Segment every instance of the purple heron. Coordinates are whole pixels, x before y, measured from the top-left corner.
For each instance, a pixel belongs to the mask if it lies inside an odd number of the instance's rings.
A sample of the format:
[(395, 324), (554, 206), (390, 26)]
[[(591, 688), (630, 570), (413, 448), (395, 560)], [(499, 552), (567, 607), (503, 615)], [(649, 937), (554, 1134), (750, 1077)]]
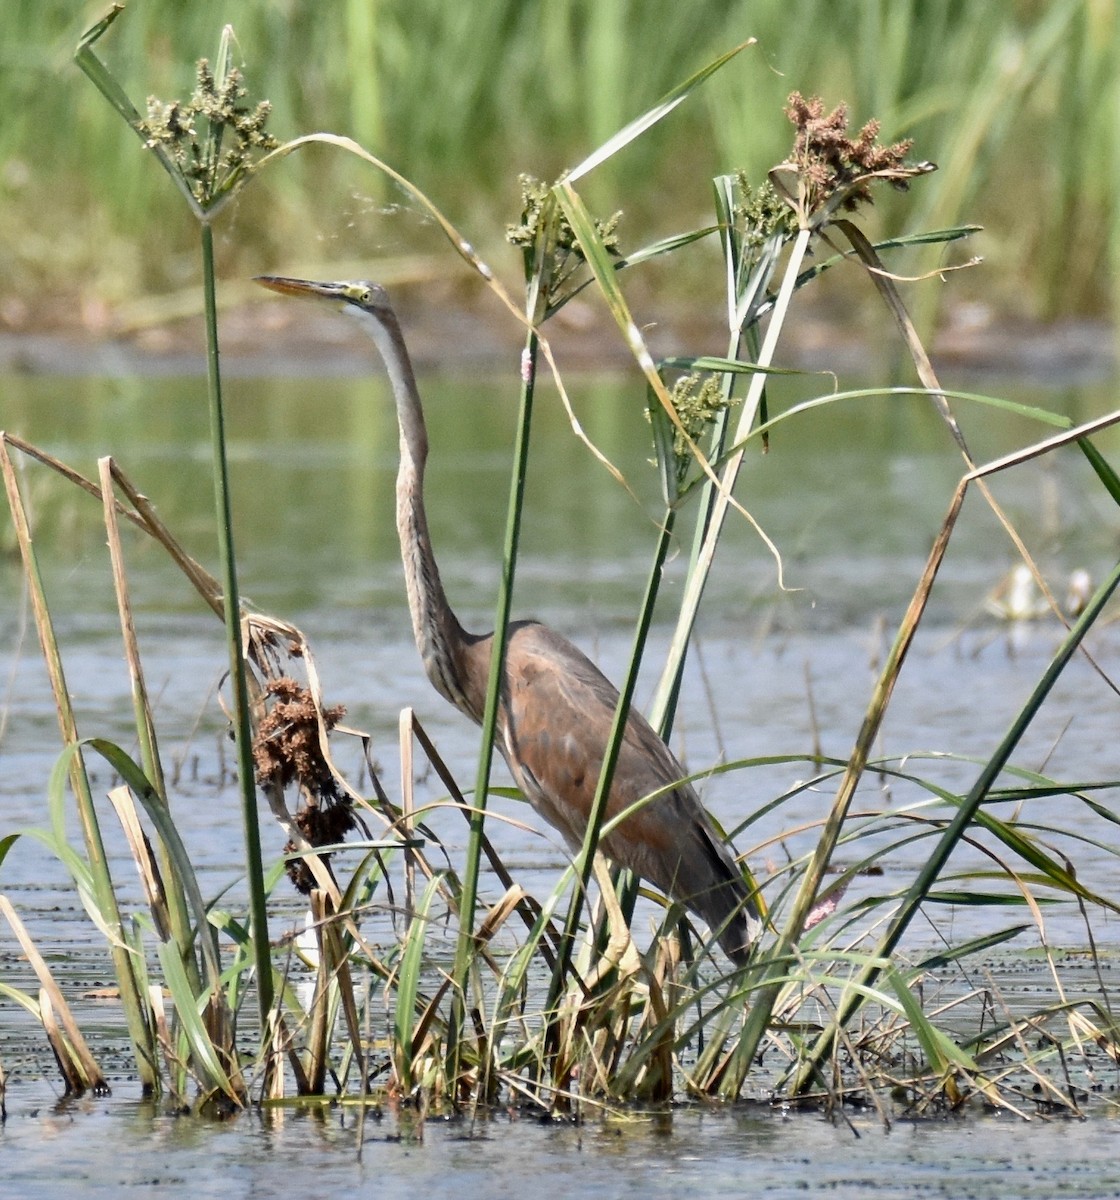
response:
[[(509, 624), (495, 740), (516, 782), (537, 812), (560, 832), (575, 851), (581, 846), (618, 698), (617, 690), (585, 655), (561, 635), (535, 621), (517, 621)], [(603, 837), (599, 846), (606, 856), (665, 891), (709, 924), (726, 953), (738, 964), (746, 962), (761, 927), (760, 909), (734, 858), (715, 829), (677, 759), (640, 713), (630, 710), (607, 804), (607, 821), (649, 795), (660, 793)], [(438, 692), (476, 723), (481, 723), (489, 674), (493, 634), (471, 634), (463, 628), (446, 599), (430, 538), (422, 488), (429, 445), (420, 397), (400, 325), (384, 288), (371, 282), (318, 282), (264, 275), (256, 281), (275, 292), (328, 300), (356, 319), (371, 334), (389, 375), (400, 432), (400, 463), (396, 489), (396, 517), (414, 635), (428, 678)]]

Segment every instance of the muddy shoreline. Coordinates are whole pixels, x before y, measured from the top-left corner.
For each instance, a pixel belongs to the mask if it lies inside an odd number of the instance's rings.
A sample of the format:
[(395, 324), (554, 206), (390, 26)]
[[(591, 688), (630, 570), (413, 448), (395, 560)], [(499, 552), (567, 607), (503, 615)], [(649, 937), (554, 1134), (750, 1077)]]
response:
[[(963, 306), (934, 339), (931, 348), (936, 367), (955, 378), (977, 376), (1023, 378), (1057, 386), (1111, 378), (1117, 370), (1117, 333), (1108, 321), (1087, 318), (1045, 323), (995, 316), (980, 306)], [(0, 373), (71, 376), (157, 376), (202, 374), (206, 367), (202, 317), (194, 315), (124, 331), (110, 317), (59, 329), (0, 329)], [(363, 333), (325, 310), (270, 300), (236, 305), (221, 314), (222, 366), (229, 376), (301, 375), (360, 375), (370, 370), (375, 355)], [(426, 298), (404, 291), (397, 301), (415, 365), (421, 373), (449, 371), (494, 374), (516, 367), (523, 340), (522, 326), (492, 301), (449, 303), (449, 297)], [(899, 344), (885, 345), (824, 306), (800, 312), (783, 337), (778, 363), (786, 367), (866, 376), (889, 368), (887, 358)], [(595, 305), (575, 300), (548, 325), (549, 341), (562, 370), (612, 372), (634, 364), (614, 324)], [(653, 355), (726, 353), (726, 335), (716, 312), (682, 311), (669, 322), (643, 329)]]

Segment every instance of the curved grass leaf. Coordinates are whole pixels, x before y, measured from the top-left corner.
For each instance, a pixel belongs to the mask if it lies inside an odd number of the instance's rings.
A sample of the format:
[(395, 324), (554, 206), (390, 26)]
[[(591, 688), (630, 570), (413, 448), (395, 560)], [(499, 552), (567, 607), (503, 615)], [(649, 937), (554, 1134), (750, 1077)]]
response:
[(770, 366), (764, 367), (756, 363), (710, 355), (700, 356), (671, 356), (659, 361), (658, 366), (663, 369), (669, 369), (685, 371), (698, 371), (753, 375), (757, 374), (795, 376), (811, 374), (801, 369)]
[[(896, 995), (929, 1063), (938, 1074), (947, 1075), (956, 1069), (963, 1070), (975, 1079), (981, 1080), (981, 1068), (972, 1056), (962, 1049), (928, 1019), (906, 980), (895, 967), (891, 966), (884, 971), (884, 977)], [(980, 1085), (989, 1094), (990, 1084), (984, 1079)]]
[(417, 1082), (414, 1075), (415, 1055), (419, 1048), (414, 1043), (417, 1031), (418, 1002), (420, 993), (422, 959), (429, 923), (429, 913), (442, 881), (438, 874), (430, 879), (419, 899), (406, 934), (396, 982), (394, 1012), (392, 1026), (392, 1054), (394, 1070), (402, 1092), (406, 1096), (411, 1093)]
[(565, 175), (567, 179), (574, 182), (611, 157), (665, 117), (687, 98), (697, 87), (742, 51), (755, 43), (755, 38), (743, 42), (713, 61), (666, 94), (656, 105), (628, 124), (599, 147)]
[(92, 26), (82, 35), (74, 54), (75, 63), (86, 75), (102, 95), (140, 138), (171, 178), (197, 218), (202, 221), (206, 211), (200, 206), (180, 168), (160, 143), (150, 144), (139, 126), (143, 118), (117, 80), (95, 53), (92, 47), (108, 30), (123, 10), (124, 4), (114, 4), (106, 15)]
[(92, 738), (82, 742), (97, 751), (113, 768), (140, 801), (163, 841), (194, 914), (203, 956), (211, 986), (218, 990), (221, 975), (221, 969), (216, 946), (208, 919), (207, 911), (190, 858), (169, 812), (143, 771), (128, 754), (115, 744), (104, 739)]
[(196, 998), (192, 991), (177, 948), (172, 942), (158, 942), (157, 952), (167, 986), (178, 1014), (181, 1027), (190, 1049), (192, 1062), (203, 1086), (208, 1091), (217, 1091), (238, 1103), (242, 1103), (244, 1098), (241, 1090), (235, 1087), (223, 1066), (201, 1016), (200, 1009), (209, 1002), (209, 997)]
[(1014, 938), (1033, 927), (1030, 923), (1021, 923), (995, 932), (972, 939), (955, 947), (938, 952), (919, 961), (915, 968), (919, 972), (941, 968), (973, 955), (983, 953)]
[(37, 1022), (41, 1022), (41, 1012), (40, 1007), (36, 999), (28, 993), (0, 980), (0, 995), (13, 1001), (25, 1009)]
[(11, 849), (19, 839), (21, 835), (17, 833), (7, 835), (0, 839), (0, 868), (2, 868), (3, 863)]

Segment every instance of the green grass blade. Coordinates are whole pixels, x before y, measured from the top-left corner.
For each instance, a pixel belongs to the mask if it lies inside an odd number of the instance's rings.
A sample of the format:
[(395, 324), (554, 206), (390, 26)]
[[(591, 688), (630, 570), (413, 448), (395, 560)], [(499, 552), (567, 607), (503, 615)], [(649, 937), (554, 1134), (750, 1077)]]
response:
[(783, 368), (771, 366), (764, 367), (758, 364), (742, 360), (710, 355), (698, 356), (671, 356), (661, 360), (659, 364), (662, 368), (684, 371), (702, 371), (749, 375), (758, 374), (796, 376), (806, 375), (806, 371), (794, 368)]
[(177, 877), (193, 910), (211, 987), (218, 988), (221, 971), (216, 940), (208, 919), (207, 907), (202, 897), (192, 863), (166, 805), (143, 771), (125, 751), (107, 740), (94, 738), (85, 742), (109, 763), (138, 799), (155, 826), (161, 840), (165, 845)]
[(635, 140), (670, 113), (680, 104), (701, 84), (745, 49), (754, 44), (754, 39), (749, 39), (717, 58), (666, 94), (657, 104), (634, 120), (610, 138), (567, 173), (566, 178), (573, 183)]
[(671, 544), (675, 513), (670, 507), (664, 517), (636, 627), (630, 658), (617, 702), (580, 851), (576, 858), (578, 881), (573, 890), (545, 1010), (550, 1014), (556, 1012), (566, 983), (585, 898), (587, 894), (606, 813), (606, 806), (617, 760), (630, 710), (668, 551)]
[(1120, 479), (1111, 466), (1091, 441), (1087, 438), (1081, 438), (1078, 442), (1079, 447), (1090, 463), (1093, 469), (1115, 503), (1120, 504)]
[(941, 951), (922, 960), (917, 965), (916, 970), (921, 971), (938, 969), (976, 954), (981, 954), (1018, 936), (1033, 927), (1028, 923), (1022, 923), (985, 935), (970, 940), (957, 946)]
[(160, 144), (150, 144), (139, 126), (143, 118), (117, 80), (94, 52), (93, 45), (105, 34), (125, 7), (115, 3), (108, 14), (84, 33), (75, 50), (74, 58), (77, 65), (141, 140), (169, 175), (195, 215), (200, 220), (204, 214), (180, 168)]
[(157, 942), (157, 951), (164, 977), (178, 1016), (182, 1031), (186, 1038), (194, 1067), (204, 1088), (209, 1092), (219, 1092), (239, 1104), (244, 1098), (233, 1084), (222, 1063), (200, 1014), (200, 1002), (193, 993), (176, 946), (172, 943)]
[(412, 1092), (416, 1082), (413, 1074), (416, 1031), (424, 945), (429, 925), (429, 913), (442, 881), (438, 874), (429, 880), (413, 914), (406, 937), (397, 980), (392, 1028), (393, 1044), (393, 1062), (402, 1094), (406, 1096)]
[[(982, 804), (1029, 724), (1120, 582), (1120, 568), (1118, 564), (1099, 588), (1065, 638), (1028, 700), (947, 827), (930, 857), (915, 877), (889, 927), (876, 949), (878, 958), (888, 959), (969, 825), (976, 817)], [(795, 1093), (806, 1087), (832, 1046), (837, 1030), (847, 1024), (859, 1005), (858, 997), (839, 1008), (829, 1028), (820, 1036), (804, 1063), (799, 1067), (791, 1089)], [(860, 978), (862, 983), (871, 984), (877, 972), (873, 966)]]
[(21, 834), (16, 833), (7, 835), (0, 839), (0, 867), (1, 869), (8, 853), (20, 838)]
[(945, 1075), (958, 1068), (974, 1076), (980, 1075), (979, 1064), (965, 1051), (959, 1047), (927, 1018), (921, 1006), (901, 972), (892, 967), (884, 972), (887, 981), (898, 998), (909, 1023), (921, 1046), (928, 1062), (939, 1074)]
[(0, 980), (0, 995), (18, 1004), (26, 1010), (37, 1022), (41, 1022), (41, 1012), (39, 1004), (33, 996), (26, 992)]
[(123, 119), (134, 128), (142, 118), (117, 80), (94, 53), (93, 46), (109, 29), (123, 10), (124, 4), (114, 4), (106, 15), (87, 30), (81, 37), (74, 53), (75, 62)]

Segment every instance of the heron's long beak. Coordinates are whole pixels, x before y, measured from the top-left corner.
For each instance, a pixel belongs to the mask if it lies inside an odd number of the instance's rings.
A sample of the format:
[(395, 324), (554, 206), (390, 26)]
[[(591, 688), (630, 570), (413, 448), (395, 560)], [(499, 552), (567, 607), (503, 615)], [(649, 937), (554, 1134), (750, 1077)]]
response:
[(296, 278), (264, 275), (255, 277), (254, 281), (269, 289), (282, 294), (316, 297), (339, 300), (347, 300), (346, 284), (309, 281)]

